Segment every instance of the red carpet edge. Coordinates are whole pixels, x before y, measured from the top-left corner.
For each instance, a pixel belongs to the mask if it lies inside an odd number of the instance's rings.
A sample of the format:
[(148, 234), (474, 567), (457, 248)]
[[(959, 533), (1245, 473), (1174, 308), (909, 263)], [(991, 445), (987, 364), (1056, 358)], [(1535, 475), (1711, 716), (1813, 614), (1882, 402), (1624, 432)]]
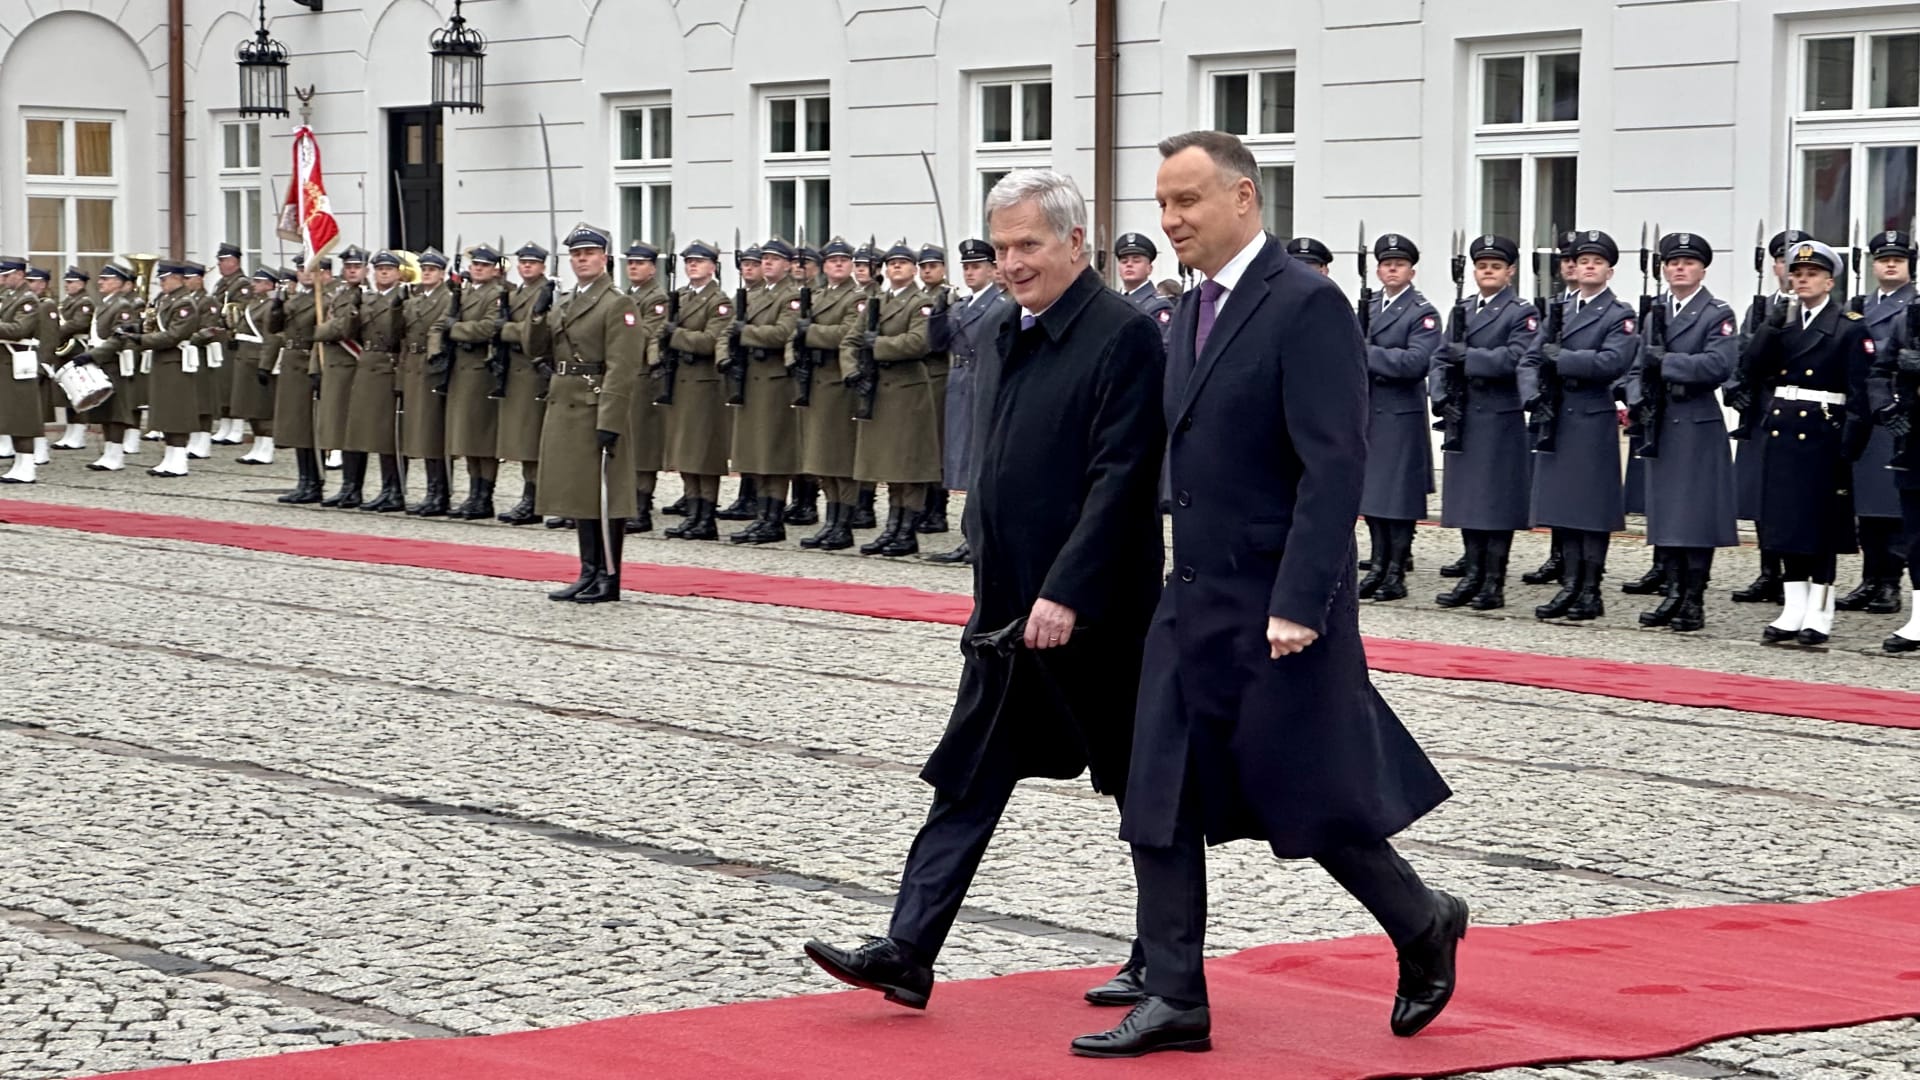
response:
[[(1693, 707), (1714, 708), (1920, 730), (1920, 693), (1743, 675), (1666, 665), (1587, 658), (1546, 657), (1501, 649), (1370, 637), (1365, 641), (1370, 665), (1374, 670), (1422, 677), (1536, 687), (1621, 699)], [(208, 521), (194, 518), (42, 503), (0, 498), (0, 521), (129, 537), (177, 540), (267, 552), (384, 565), (400, 565), (527, 581), (567, 581), (577, 574), (577, 561), (570, 555), (436, 541), (372, 536), (315, 529)], [(909, 621), (963, 625), (971, 609), (969, 597), (909, 588), (631, 562), (625, 564), (623, 585), (630, 590), (658, 595), (699, 597)]]

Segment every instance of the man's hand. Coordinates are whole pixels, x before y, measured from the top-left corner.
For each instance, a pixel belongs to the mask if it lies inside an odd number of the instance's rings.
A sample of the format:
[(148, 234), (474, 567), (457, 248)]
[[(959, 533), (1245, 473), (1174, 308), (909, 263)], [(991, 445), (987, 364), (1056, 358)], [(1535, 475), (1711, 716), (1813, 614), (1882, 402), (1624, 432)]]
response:
[(1540, 346), (1541, 354), (1548, 365), (1556, 365), (1564, 347), (1558, 343), (1548, 342)]
[(1024, 638), (1024, 642), (1028, 648), (1037, 650), (1065, 646), (1071, 638), (1076, 622), (1076, 614), (1072, 609), (1041, 597), (1035, 603), (1029, 615)]
[(612, 451), (619, 440), (619, 433), (599, 428), (596, 432), (596, 441), (598, 448), (603, 451)]
[(1270, 649), (1271, 659), (1277, 660), (1285, 656), (1302, 652), (1319, 638), (1319, 633), (1307, 627), (1278, 617), (1269, 617), (1266, 634)]
[(1896, 355), (1896, 369), (1903, 374), (1920, 374), (1920, 348), (1901, 348)]

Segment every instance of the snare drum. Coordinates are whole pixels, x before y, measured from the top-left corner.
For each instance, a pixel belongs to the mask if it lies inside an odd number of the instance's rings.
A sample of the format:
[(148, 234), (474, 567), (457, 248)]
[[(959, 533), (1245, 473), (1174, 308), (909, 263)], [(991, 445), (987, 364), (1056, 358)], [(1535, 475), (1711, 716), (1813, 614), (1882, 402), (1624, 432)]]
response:
[(60, 367), (54, 374), (54, 379), (69, 398), (72, 409), (83, 411), (97, 408), (113, 396), (114, 388), (110, 379), (97, 365), (68, 362)]

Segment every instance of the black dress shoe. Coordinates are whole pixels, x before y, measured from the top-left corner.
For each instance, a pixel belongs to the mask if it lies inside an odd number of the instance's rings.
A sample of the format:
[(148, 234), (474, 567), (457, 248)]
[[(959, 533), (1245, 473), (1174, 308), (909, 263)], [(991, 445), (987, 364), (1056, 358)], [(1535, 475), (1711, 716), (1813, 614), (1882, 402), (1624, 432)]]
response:
[(1143, 969), (1130, 964), (1120, 969), (1108, 982), (1085, 991), (1084, 997), (1089, 1004), (1105, 1007), (1131, 1007), (1139, 1004), (1146, 999)]
[(1900, 583), (1897, 579), (1882, 579), (1874, 583), (1875, 588), (1867, 603), (1865, 610), (1871, 614), (1899, 614), (1902, 609)]
[(1868, 603), (1876, 591), (1876, 582), (1870, 579), (1864, 579), (1856, 587), (1836, 600), (1836, 610), (1847, 612), (1858, 612), (1865, 611)]
[(1920, 640), (1907, 638), (1896, 633), (1887, 637), (1883, 642), (1883, 651), (1890, 653), (1904, 653), (1916, 651), (1920, 651)]
[(1621, 584), (1621, 592), (1631, 595), (1654, 595), (1662, 592), (1667, 583), (1667, 576), (1664, 567), (1657, 563), (1641, 577)]
[(577, 527), (576, 519), (561, 517), (549, 517), (545, 519), (544, 526), (549, 529), (573, 529)]
[(1734, 590), (1731, 594), (1731, 599), (1737, 603), (1763, 603), (1778, 604), (1783, 602), (1783, 579), (1768, 573), (1763, 569), (1760, 575), (1746, 587)]
[(1794, 638), (1798, 645), (1805, 647), (1816, 647), (1826, 645), (1830, 639), (1829, 635), (1810, 628), (1802, 628)]
[(969, 545), (964, 540), (959, 546), (947, 552), (930, 554), (923, 556), (923, 561), (941, 564), (972, 564), (972, 553)]
[(835, 978), (852, 986), (881, 992), (887, 1001), (916, 1009), (924, 1009), (932, 991), (932, 968), (913, 959), (902, 944), (888, 937), (877, 937), (852, 950), (842, 949), (817, 940), (810, 940), (803, 946), (806, 955)]
[(1438, 908), (1434, 924), (1418, 938), (1399, 951), (1399, 976), (1390, 1022), (1391, 1031), (1396, 1036), (1409, 1037), (1421, 1031), (1440, 1015), (1450, 1001), (1456, 982), (1456, 960), (1459, 941), (1466, 936), (1469, 912), (1465, 901), (1436, 889)]
[(1160, 997), (1147, 996), (1132, 1009), (1120, 1025), (1107, 1031), (1075, 1038), (1071, 1044), (1071, 1052), (1078, 1056), (1102, 1058), (1132, 1058), (1159, 1051), (1205, 1052), (1211, 1049), (1209, 1008), (1204, 1005), (1191, 1008), (1181, 1008)]

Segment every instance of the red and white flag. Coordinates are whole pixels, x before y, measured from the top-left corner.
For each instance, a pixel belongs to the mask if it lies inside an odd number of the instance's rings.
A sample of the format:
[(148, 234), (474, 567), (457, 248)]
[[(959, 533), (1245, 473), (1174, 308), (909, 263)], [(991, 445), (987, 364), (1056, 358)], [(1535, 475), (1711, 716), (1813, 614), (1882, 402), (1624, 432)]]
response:
[(325, 190), (317, 138), (309, 126), (302, 125), (293, 132), (293, 170), (288, 193), (281, 209), (277, 230), (279, 237), (301, 244), (309, 261), (327, 256), (339, 243), (340, 231)]

